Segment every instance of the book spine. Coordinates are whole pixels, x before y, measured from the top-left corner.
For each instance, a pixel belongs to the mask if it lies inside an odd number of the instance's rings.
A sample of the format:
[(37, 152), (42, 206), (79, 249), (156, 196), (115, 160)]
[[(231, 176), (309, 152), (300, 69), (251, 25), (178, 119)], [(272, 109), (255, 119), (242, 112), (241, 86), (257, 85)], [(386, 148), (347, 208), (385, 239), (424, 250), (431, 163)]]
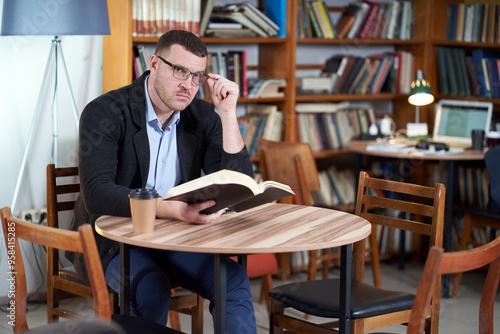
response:
[(459, 95), (458, 78), (457, 69), (455, 68), (453, 58), (454, 58), (453, 54), (453, 50), (449, 48), (443, 48), (445, 56), (446, 62), (446, 71), (448, 74), (449, 91), (451, 95)]
[(436, 50), (436, 55), (438, 66), (438, 71), (440, 87), (440, 90), (442, 94), (448, 95), (449, 93), (448, 78), (446, 68), (446, 61), (443, 47), (437, 47)]
[(371, 3), (370, 5), (370, 9), (367, 17), (362, 26), (358, 35), (358, 38), (363, 39), (368, 37), (371, 29), (374, 29), (373, 24), (374, 26), (375, 19), (380, 5), (379, 4)]
[(274, 0), (265, 2), (264, 11), (265, 15), (271, 19), (279, 28), (277, 35), (279, 37), (286, 37), (286, 20), (287, 0)]
[(308, 15), (309, 15), (314, 34), (312, 35), (317, 38), (323, 38), (323, 34), (321, 30), (321, 28), (319, 24), (318, 19), (312, 7), (312, 5), (310, 1), (306, 1), (307, 16)]
[(320, 18), (320, 25), (322, 25), (324, 38), (328, 38), (330, 39), (334, 38), (333, 29), (330, 24), (330, 20), (328, 18), (328, 14), (324, 5), (323, 1), (316, 1), (313, 3), (313, 7), (316, 6), (317, 10), (316, 9), (316, 13)]

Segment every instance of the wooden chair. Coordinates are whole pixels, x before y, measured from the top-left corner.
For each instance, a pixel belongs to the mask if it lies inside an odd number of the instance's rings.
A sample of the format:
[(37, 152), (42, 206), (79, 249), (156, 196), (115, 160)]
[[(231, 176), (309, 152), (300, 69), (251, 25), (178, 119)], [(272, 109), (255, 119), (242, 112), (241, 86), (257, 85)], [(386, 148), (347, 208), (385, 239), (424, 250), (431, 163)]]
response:
[[(14, 309), (15, 320), (14, 333), (42, 333), (65, 332), (72, 327), (74, 332), (98, 333), (98, 325), (109, 327), (107, 333), (146, 333), (182, 333), (177, 331), (141, 318), (116, 314), (111, 316), (111, 309), (108, 288), (105, 281), (104, 274), (95, 241), (92, 227), (87, 224), (80, 226), (78, 231), (70, 231), (26, 222), (12, 217), (10, 208), (6, 207), (0, 209), (0, 215), (8, 254), (10, 258), (9, 268), (12, 273), (14, 294), (11, 304)], [(95, 326), (84, 327), (84, 323), (89, 319), (77, 321), (70, 325), (66, 322), (52, 323), (29, 330), (26, 314), (27, 298), (27, 291), (26, 276), (21, 249), (21, 240), (45, 246), (69, 251), (77, 253), (83, 253), (88, 273), (96, 317), (107, 322), (107, 325), (95, 320)]]
[[(489, 149), (485, 154), (484, 159), (490, 183), (488, 209), (468, 208), (462, 209), (463, 214), (464, 212), (462, 229), (459, 244), (459, 250), (466, 250), (471, 243), (475, 247), (479, 246), (480, 244), (471, 240), (471, 236), (472, 228), (477, 227), (490, 228), (493, 230), (500, 230), (500, 176), (498, 172), (500, 169), (500, 146)], [(454, 278), (452, 295), (455, 299), (457, 297), (462, 277), (462, 273), (457, 273)]]
[[(69, 266), (60, 268), (59, 249), (51, 247), (47, 247), (47, 308), (48, 322), (54, 322), (59, 320), (59, 317), (70, 318), (74, 318), (77, 314), (59, 307), (59, 300), (63, 294), (67, 296), (79, 296), (91, 299), (93, 296), (91, 287), (80, 278), (76, 272), (73, 266)], [(80, 185), (78, 179), (78, 167), (56, 168), (54, 164), (47, 165), (47, 226), (55, 228), (59, 228), (59, 213), (64, 212), (72, 212), (75, 204), (76, 197), (80, 190)], [(119, 314), (118, 295), (110, 290), (110, 296), (111, 314)]]
[(493, 334), (493, 315), (494, 305), (500, 279), (500, 236), (492, 241), (477, 248), (463, 251), (451, 252), (445, 253), (443, 248), (435, 247), (431, 247), (424, 268), (413, 305), (407, 330), (407, 334), (420, 334), (424, 332), (434, 289), (437, 280), (440, 275), (471, 271), (489, 265), (489, 269), (486, 278), (481, 297), (479, 311), (479, 334)]
[[(371, 178), (366, 172), (360, 173), (357, 199), (356, 214), (371, 222), (375, 231), (376, 225), (398, 228), (418, 234), (430, 236), (430, 246), (442, 247), (443, 232), (445, 188), (441, 183), (433, 187), (422, 186), (394, 181)], [(370, 330), (408, 323), (415, 295), (375, 287), (364, 282), (365, 252), (366, 241), (362, 240), (353, 245), (353, 281), (351, 285), (351, 312), (350, 316), (351, 333), (360, 333)], [(274, 288), (270, 293), (272, 308), (270, 328), (272, 333), (278, 333), (285, 328), (300, 333), (332, 333), (336, 324), (328, 324), (332, 327), (327, 328), (287, 315), (283, 312), (288, 306), (306, 313), (327, 318), (339, 318), (339, 279), (335, 278), (289, 284)], [(437, 333), (441, 284), (439, 277), (433, 291), (430, 318), (425, 332)], [(401, 199), (397, 199), (372, 195), (372, 190), (376, 193), (385, 192), (397, 193), (403, 195)], [(405, 212), (411, 216), (407, 219), (394, 218), (387, 209)], [(369, 239), (373, 245), (376, 241), (376, 235), (372, 232)], [(374, 246), (373, 256), (378, 259), (378, 248)], [(303, 290), (308, 292), (305, 297)]]
[[(308, 205), (312, 205), (312, 201), (310, 191), (319, 191), (320, 187), (317, 166), (310, 145), (306, 143), (299, 143), (277, 142), (269, 141), (259, 138), (259, 165), (264, 180), (272, 180), (287, 184), (298, 194), (295, 198), (287, 198), (280, 202)], [(309, 251), (308, 280), (315, 280), (319, 262), (322, 269), (323, 279), (328, 278), (329, 270), (332, 266), (334, 261), (340, 262), (340, 252), (330, 249), (325, 249), (320, 252), (317, 250)], [(380, 270), (374, 270), (374, 279), (377, 286), (380, 286)]]
[(452, 274), (474, 270), (484, 266), (489, 265), (488, 271), (480, 300), (479, 313), (479, 334), (493, 334), (493, 315), (494, 305), (500, 279), (500, 236), (492, 241), (477, 248), (462, 251), (450, 252), (445, 253), (443, 249), (438, 247), (432, 247), (427, 258), (416, 296), (413, 306), (407, 333), (423, 333), (426, 322), (426, 318), (432, 298), (433, 288), (438, 280), (439, 275)]
[[(259, 302), (261, 304), (265, 304), (270, 312), (270, 299), (268, 294), (273, 286), (272, 280), (272, 276), (277, 274), (278, 270), (278, 265), (277, 260), (274, 254), (270, 253), (262, 253), (258, 254), (251, 254), (247, 256), (247, 274), (250, 279), (255, 278), (261, 278), (261, 288)], [(237, 262), (237, 257), (232, 258)]]
[[(77, 315), (67, 310), (59, 308), (59, 301), (61, 294), (74, 295), (92, 299), (92, 289), (78, 275), (73, 266), (59, 268), (59, 250), (48, 246), (47, 251), (48, 258), (47, 263), (47, 302), (48, 322), (58, 321), (58, 317), (73, 318)], [(56, 168), (54, 164), (48, 164), (47, 169), (47, 226), (59, 229), (59, 215), (64, 212), (72, 212), (80, 187), (77, 167)], [(192, 315), (192, 333), (203, 333), (203, 298), (196, 294), (177, 295), (173, 288), (169, 314), (170, 326), (175, 329), (180, 330), (180, 325), (178, 312)], [(110, 289), (111, 314), (119, 314), (118, 294)]]

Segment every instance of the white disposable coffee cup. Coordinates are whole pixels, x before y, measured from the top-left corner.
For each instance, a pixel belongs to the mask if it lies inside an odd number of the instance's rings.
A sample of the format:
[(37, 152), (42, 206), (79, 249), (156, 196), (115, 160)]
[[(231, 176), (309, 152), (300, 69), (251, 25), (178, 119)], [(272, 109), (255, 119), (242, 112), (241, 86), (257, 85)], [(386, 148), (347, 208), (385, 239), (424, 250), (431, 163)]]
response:
[(155, 189), (138, 188), (131, 191), (129, 195), (133, 228), (134, 233), (152, 233), (154, 230), (154, 225), (156, 217), (156, 209), (157, 199), (159, 196)]

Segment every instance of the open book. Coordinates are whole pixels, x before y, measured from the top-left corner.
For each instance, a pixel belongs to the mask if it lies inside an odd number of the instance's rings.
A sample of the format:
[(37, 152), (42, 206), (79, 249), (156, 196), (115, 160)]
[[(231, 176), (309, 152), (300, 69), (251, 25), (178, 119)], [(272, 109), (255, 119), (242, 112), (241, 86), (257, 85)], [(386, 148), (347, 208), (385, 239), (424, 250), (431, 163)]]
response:
[(202, 211), (205, 214), (213, 213), (225, 208), (238, 212), (260, 205), (293, 195), (293, 190), (287, 185), (272, 181), (266, 181), (258, 185), (255, 180), (248, 175), (238, 172), (224, 169), (185, 183), (170, 189), (164, 198), (166, 200), (174, 200), (181, 201), (191, 204), (212, 200), (216, 201), (215, 205)]

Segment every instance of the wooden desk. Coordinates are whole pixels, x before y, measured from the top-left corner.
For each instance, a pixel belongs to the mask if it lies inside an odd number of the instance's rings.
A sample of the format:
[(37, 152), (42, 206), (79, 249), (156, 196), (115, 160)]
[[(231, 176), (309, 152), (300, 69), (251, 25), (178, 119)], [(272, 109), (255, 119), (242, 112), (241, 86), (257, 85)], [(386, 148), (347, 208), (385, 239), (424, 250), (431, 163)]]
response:
[[(358, 176), (361, 169), (361, 161), (363, 155), (404, 160), (423, 160), (446, 161), (447, 165), (448, 177), (446, 181), (441, 181), (446, 187), (444, 236), (443, 245), (445, 251), (451, 251), (452, 237), (453, 213), (454, 195), (457, 190), (453, 181), (456, 179), (457, 171), (457, 164), (461, 162), (480, 161), (484, 160), (484, 151), (466, 150), (460, 153), (452, 154), (433, 154), (411, 153), (396, 153), (392, 152), (367, 150), (367, 146), (374, 143), (373, 141), (352, 141), (345, 146), (349, 150), (355, 153), (355, 179), (358, 180)], [(444, 297), (449, 295), (448, 284), (444, 284), (447, 280), (443, 279), (443, 287), (442, 291)], [(357, 182), (356, 187), (357, 190)]]
[(317, 207), (271, 203), (239, 213), (226, 213), (214, 223), (207, 225), (200, 225), (167, 219), (157, 219), (154, 232), (147, 234), (133, 234), (131, 218), (103, 216), (96, 221), (96, 231), (105, 237), (120, 242), (120, 265), (123, 270), (120, 298), (123, 311), (128, 312), (128, 289), (123, 288), (129, 284), (124, 280), (128, 277), (127, 245), (131, 245), (168, 250), (204, 253), (215, 253), (215, 282), (216, 314), (215, 327), (217, 333), (226, 333), (226, 270), (223, 258), (234, 254), (271, 253), (303, 251), (341, 246), (342, 257), (341, 266), (341, 278), (344, 284), (341, 288), (341, 306), (344, 311), (341, 323), (341, 333), (349, 333), (349, 321), (350, 297), (352, 243), (367, 237), (371, 231), (371, 224), (364, 219), (349, 213)]

